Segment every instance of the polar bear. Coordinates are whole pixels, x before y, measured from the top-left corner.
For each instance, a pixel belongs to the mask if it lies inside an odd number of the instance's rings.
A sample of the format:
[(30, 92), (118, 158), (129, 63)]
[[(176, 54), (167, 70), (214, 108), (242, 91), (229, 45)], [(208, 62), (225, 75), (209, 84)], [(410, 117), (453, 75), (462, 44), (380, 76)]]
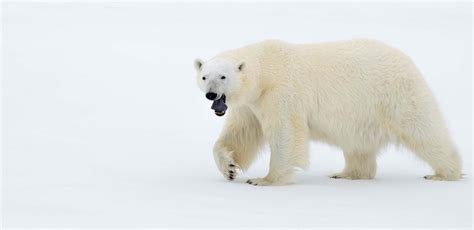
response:
[(229, 180), (236, 178), (238, 171), (247, 169), (264, 143), (269, 143), (271, 154), (269, 172), (264, 178), (248, 179), (247, 183), (254, 185), (280, 185), (290, 183), (295, 168), (306, 168), (308, 164), (308, 141), (317, 140), (342, 148), (345, 159), (345, 166), (342, 172), (334, 174), (331, 178), (358, 179), (373, 179), (376, 173), (376, 157), (378, 152), (390, 142), (404, 145), (432, 167), (435, 173), (424, 177), (430, 180), (457, 180), (461, 178), (461, 160), (451, 139), (432, 93), (410, 58), (398, 50), (376, 40), (358, 40), (329, 42), (314, 44), (293, 44), (275, 40), (267, 40), (237, 49), (224, 52), (206, 62), (197, 59), (194, 64), (197, 71), (197, 82), (207, 99), (214, 101), (213, 108), (218, 116), (224, 115), (228, 106), (229, 110), (224, 127), (213, 149), (215, 161), (221, 173)]

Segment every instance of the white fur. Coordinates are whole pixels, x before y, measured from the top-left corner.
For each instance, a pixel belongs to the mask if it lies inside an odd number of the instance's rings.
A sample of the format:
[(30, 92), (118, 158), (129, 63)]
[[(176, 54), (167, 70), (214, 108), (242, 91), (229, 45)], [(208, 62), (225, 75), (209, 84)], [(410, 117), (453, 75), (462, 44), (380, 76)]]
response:
[[(270, 169), (268, 175), (263, 178), (251, 179), (247, 183), (260, 185), (283, 184), (291, 182), (291, 176), (294, 168), (305, 168), (308, 164), (308, 141), (315, 139), (340, 147), (344, 153), (346, 165), (343, 171), (332, 178), (360, 179), (372, 179), (376, 172), (376, 153), (389, 143), (399, 143), (404, 145), (432, 167), (435, 174), (424, 178), (436, 180), (458, 180), (461, 176), (461, 161), (451, 140), (435, 100), (420, 73), (410, 59), (399, 51), (380, 42), (372, 40), (359, 40), (310, 44), (291, 44), (279, 41), (269, 40), (222, 53), (198, 67), (198, 83), (204, 92), (209, 86), (199, 81), (202, 76), (207, 75), (215, 80), (218, 75), (227, 74), (228, 84), (219, 85), (219, 94), (226, 93), (229, 108), (225, 126), (214, 148), (214, 155), (219, 169), (228, 178), (233, 179), (237, 173), (236, 168), (247, 169), (264, 142), (269, 143), (271, 151)], [(238, 67), (245, 62), (245, 67), (240, 72)]]
[[(209, 61), (204, 66), (201, 60), (197, 59), (195, 62), (195, 67), (199, 74), (197, 80), (198, 85), (203, 92), (213, 92), (218, 94), (218, 99), (225, 91), (227, 95), (228, 94), (232, 93), (234, 89), (239, 87), (239, 83), (237, 74), (243, 69), (244, 61), (236, 65), (228, 60), (224, 59), (213, 59)], [(225, 77), (225, 79), (221, 79), (221, 77)]]

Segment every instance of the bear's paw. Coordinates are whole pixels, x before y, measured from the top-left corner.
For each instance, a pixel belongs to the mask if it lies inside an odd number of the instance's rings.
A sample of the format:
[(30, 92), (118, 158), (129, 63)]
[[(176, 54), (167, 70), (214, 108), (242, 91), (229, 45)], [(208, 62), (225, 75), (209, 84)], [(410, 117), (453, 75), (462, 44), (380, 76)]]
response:
[(229, 180), (230, 181), (234, 180), (237, 176), (240, 169), (240, 166), (235, 162), (231, 156), (232, 155), (221, 155), (219, 159), (219, 169), (225, 178)]
[(258, 185), (260, 186), (271, 185), (272, 183), (264, 178), (253, 178), (255, 179), (250, 179), (245, 182), (248, 183), (248, 184), (257, 186)]

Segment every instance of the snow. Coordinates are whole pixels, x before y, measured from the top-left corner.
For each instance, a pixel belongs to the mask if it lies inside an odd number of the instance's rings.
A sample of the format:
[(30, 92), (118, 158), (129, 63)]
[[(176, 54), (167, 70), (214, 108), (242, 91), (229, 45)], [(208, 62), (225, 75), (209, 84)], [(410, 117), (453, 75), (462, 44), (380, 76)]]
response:
[[(457, 227), (469, 228), (472, 224), (472, 185), (471, 40), (471, 12), (469, 3), (231, 3), (3, 3), (3, 43), (2, 210), (4, 227), (312, 227)], [(218, 52), (268, 38), (276, 38), (292, 42), (313, 42), (357, 38), (361, 37), (376, 38), (405, 51), (417, 64), (437, 98), (459, 151), (463, 156), (466, 178), (457, 182), (426, 181), (421, 177), (431, 173), (430, 168), (403, 148), (389, 147), (379, 157), (377, 179), (370, 181), (333, 180), (326, 176), (342, 169), (344, 162), (341, 150), (319, 143), (311, 144), (312, 164), (307, 172), (297, 172), (297, 183), (291, 186), (257, 187), (244, 183), (249, 178), (264, 176), (268, 166), (268, 148), (251, 168), (235, 182), (227, 182), (219, 173), (212, 158), (212, 147), (225, 119), (215, 116), (203, 94), (195, 85), (193, 61), (196, 57), (206, 59)]]

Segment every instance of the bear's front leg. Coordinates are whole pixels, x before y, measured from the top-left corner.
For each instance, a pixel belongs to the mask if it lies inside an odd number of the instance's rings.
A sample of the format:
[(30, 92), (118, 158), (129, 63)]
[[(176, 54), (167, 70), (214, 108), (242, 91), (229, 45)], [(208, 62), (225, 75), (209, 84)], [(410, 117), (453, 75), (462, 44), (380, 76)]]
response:
[(292, 183), (292, 175), (296, 167), (304, 169), (307, 167), (309, 161), (308, 150), (308, 129), (307, 125), (302, 118), (295, 115), (288, 119), (279, 120), (273, 124), (269, 124), (265, 125), (264, 133), (269, 141), (271, 151), (271, 155), (269, 173), (263, 178), (248, 179), (247, 183), (254, 185), (282, 185)]
[(213, 149), (214, 157), (217, 166), (219, 170), (228, 180), (232, 180), (236, 178), (239, 169), (246, 170), (250, 165), (261, 146), (263, 138), (260, 124), (251, 110), (247, 108), (238, 108), (228, 113), (228, 116), (223, 130)]

